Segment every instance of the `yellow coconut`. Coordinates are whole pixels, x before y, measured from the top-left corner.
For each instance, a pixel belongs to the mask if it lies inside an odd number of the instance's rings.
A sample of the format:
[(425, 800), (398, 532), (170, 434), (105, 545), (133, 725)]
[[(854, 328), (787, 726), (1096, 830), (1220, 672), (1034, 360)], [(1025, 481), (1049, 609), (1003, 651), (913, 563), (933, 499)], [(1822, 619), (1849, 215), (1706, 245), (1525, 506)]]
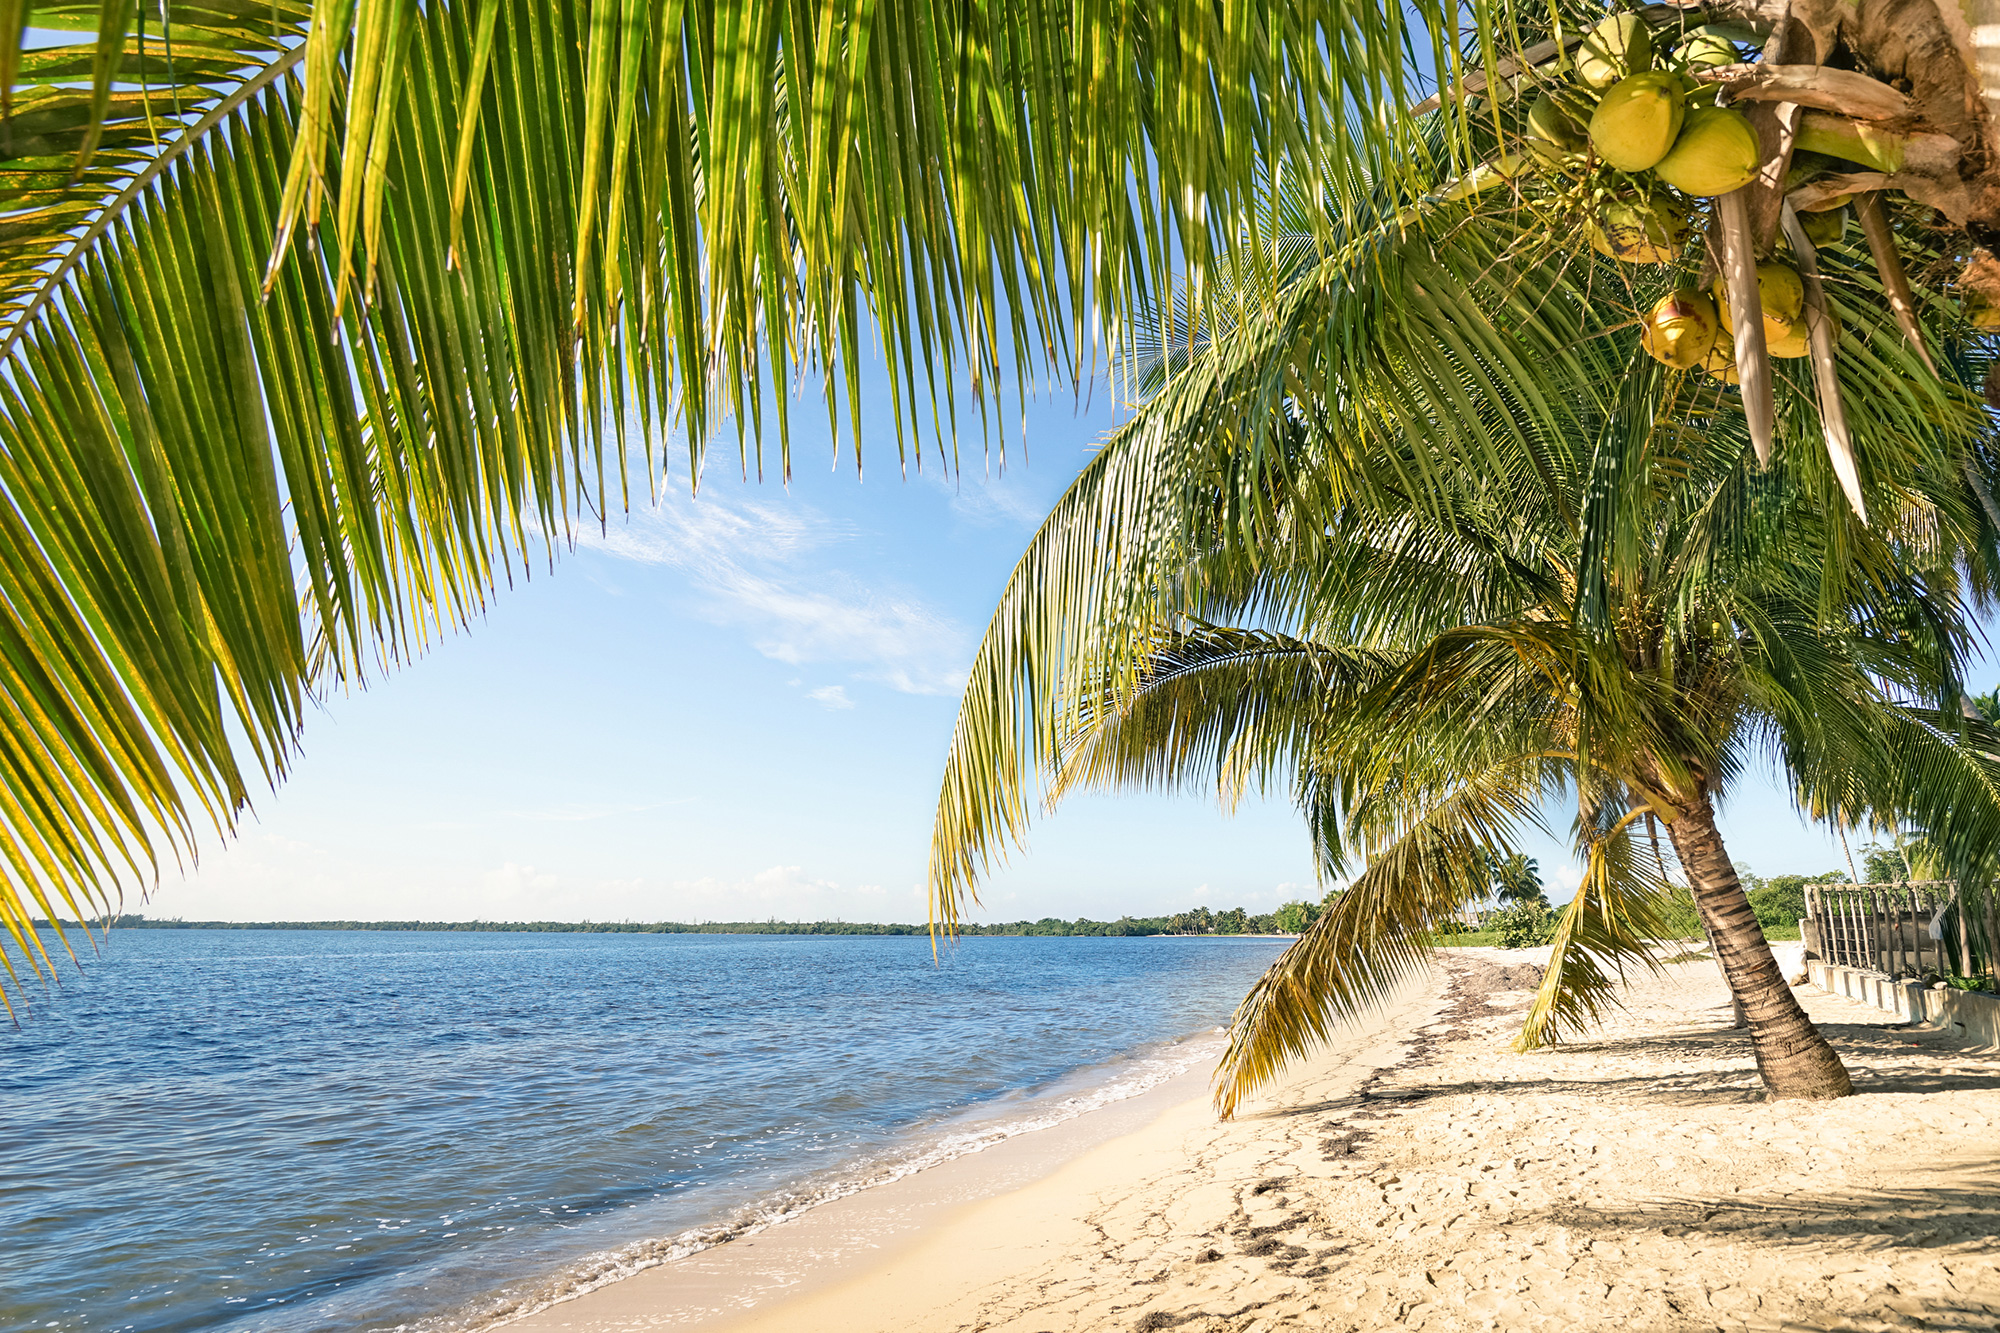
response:
[(1593, 248), (1608, 257), (1631, 263), (1674, 263), (1687, 244), (1689, 229), (1685, 207), (1663, 196), (1648, 202), (1624, 199), (1612, 199), (1601, 208), (1596, 218), (1585, 221), (1585, 233)]
[(1526, 118), (1525, 137), (1530, 151), (1547, 163), (1554, 165), (1583, 150), (1588, 141), (1586, 130), (1550, 92), (1544, 92), (1533, 103)]
[(1798, 215), (1801, 227), (1810, 243), (1816, 248), (1838, 243), (1844, 235), (1847, 213), (1841, 209), (1825, 211), (1802, 212)]
[(1720, 196), (1741, 187), (1756, 176), (1761, 158), (1757, 134), (1741, 111), (1719, 107), (1699, 107), (1687, 113), (1672, 147), (1654, 168), (1661, 179), (1684, 193), (1699, 197)]
[(1701, 365), (1709, 354), (1720, 328), (1714, 303), (1706, 295), (1690, 287), (1681, 287), (1669, 293), (1654, 305), (1645, 318), (1642, 330), (1642, 347), (1655, 359), (1675, 369), (1688, 370)]
[(1718, 329), (1708, 352), (1699, 367), (1703, 372), (1728, 384), (1740, 384), (1740, 375), (1734, 355), (1733, 339)]
[[(1797, 272), (1788, 266), (1774, 261), (1758, 265), (1757, 276), (1760, 300), (1768, 337), (1784, 336), (1800, 319), (1803, 305), (1803, 288)], [(1734, 330), (1725, 280), (1718, 276), (1713, 288), (1724, 329)]]
[(1801, 214), (1827, 212), (1837, 210), (1847, 205), (1854, 197), (1854, 192), (1850, 192), (1834, 195), (1798, 209)]
[(1589, 123), (1589, 138), (1599, 157), (1612, 166), (1629, 173), (1651, 169), (1669, 154), (1682, 127), (1685, 112), (1679, 76), (1668, 73), (1653, 72), (1632, 75), (1618, 82), (1604, 94)]
[(1576, 53), (1576, 66), (1581, 79), (1592, 88), (1606, 88), (1630, 74), (1650, 69), (1653, 62), (1653, 46), (1649, 28), (1643, 19), (1632, 13), (1618, 13), (1605, 18), (1585, 36)]
[(1982, 294), (1976, 291), (1968, 291), (1964, 299), (1964, 310), (1969, 321), (1975, 328), (1986, 330), (2000, 328), (2000, 305), (1993, 304)]
[(1806, 320), (1800, 319), (1780, 337), (1770, 337), (1767, 325), (1767, 348), (1771, 356), (1778, 358), (1801, 358), (1810, 354), (1810, 340)]
[(1691, 31), (1675, 52), (1675, 61), (1682, 69), (1693, 70), (1712, 68), (1738, 63), (1741, 58), (1734, 42), (1713, 28), (1699, 28)]

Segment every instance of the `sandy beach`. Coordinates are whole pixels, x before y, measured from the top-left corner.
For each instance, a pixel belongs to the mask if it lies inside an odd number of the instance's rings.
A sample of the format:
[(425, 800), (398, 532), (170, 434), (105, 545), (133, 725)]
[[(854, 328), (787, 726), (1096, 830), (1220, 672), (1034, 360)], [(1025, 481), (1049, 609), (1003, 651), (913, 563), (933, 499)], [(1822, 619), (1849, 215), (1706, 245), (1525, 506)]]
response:
[(1509, 1049), (1535, 973), (1533, 954), (1457, 949), (1437, 974), (1294, 1070), (1232, 1123), (1215, 1121), (1199, 1074), (1093, 1115), (813, 1211), (794, 1222), (556, 1305), (509, 1328), (597, 1333), (659, 1328), (852, 1333), (1066, 1333), (1115, 1329), (1250, 1333), (1279, 1329), (1981, 1329), (2000, 1326), (2000, 1166), (2000, 1056), (1897, 1027), (1892, 1016), (1805, 988), (1799, 992), (1851, 1069), (1860, 1094), (1833, 1104), (1765, 1103), (1712, 962), (1685, 963), (1633, 983), (1622, 1011), (1586, 1040), (1523, 1056)]

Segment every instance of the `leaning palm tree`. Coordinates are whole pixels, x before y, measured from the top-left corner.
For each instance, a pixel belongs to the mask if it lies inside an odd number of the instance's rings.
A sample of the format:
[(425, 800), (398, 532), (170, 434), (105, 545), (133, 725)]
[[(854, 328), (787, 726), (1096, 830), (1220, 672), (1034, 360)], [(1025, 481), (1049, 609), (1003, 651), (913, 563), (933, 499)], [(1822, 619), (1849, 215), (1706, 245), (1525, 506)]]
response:
[(1640, 354), (1630, 316), (1651, 294), (1549, 246), (1523, 248), (1509, 209), (1387, 209), (1385, 226), (1319, 258), (1142, 406), (1059, 503), (1017, 567), (977, 657), (947, 763), (933, 847), (934, 908), (948, 927), (969, 904), (983, 871), (1023, 834), (1038, 772), (1052, 801), (1080, 784), (1278, 786), (1300, 804), (1323, 875), (1354, 882), (1257, 985), (1238, 1012), (1217, 1089), (1224, 1111), (1345, 1016), (1424, 964), (1433, 932), (1488, 886), (1485, 870), (1566, 791), (1586, 868), (1522, 1038), (1532, 1046), (1589, 1022), (1611, 998), (1617, 969), (1648, 958), (1665, 884), (1653, 833), (1664, 829), (1747, 1015), (1762, 1079), (1776, 1095), (1826, 1097), (1850, 1090), (1845, 1071), (1784, 984), (1733, 870), (1714, 812), (1751, 763), (1776, 762), (1808, 808), (1855, 818), (1923, 810), (1947, 854), (1969, 863), (2000, 838), (2000, 771), (1988, 754), (1995, 733), (1959, 713), (1971, 608), (1995, 589), (1997, 531), (1980, 497), (1993, 428), (1956, 371), (1940, 381), (1911, 373), (1899, 333), (1860, 318), (1879, 291), (1863, 255), (1825, 250), (1832, 300), (1854, 329), (1838, 369), (1862, 459), (1863, 506), (1852, 506), (1821, 437), (1810, 375), (1781, 376), (1775, 464), (1760, 471), (1731, 390)]

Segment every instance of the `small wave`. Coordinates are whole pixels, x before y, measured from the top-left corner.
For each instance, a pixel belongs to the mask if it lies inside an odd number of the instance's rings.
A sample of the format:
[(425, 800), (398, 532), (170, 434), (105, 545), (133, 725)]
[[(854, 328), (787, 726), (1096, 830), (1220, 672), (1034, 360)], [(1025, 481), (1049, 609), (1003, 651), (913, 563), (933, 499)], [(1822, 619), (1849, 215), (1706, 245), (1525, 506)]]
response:
[(992, 1116), (992, 1107), (970, 1108), (945, 1125), (917, 1132), (911, 1141), (845, 1165), (837, 1173), (765, 1196), (723, 1221), (632, 1244), (576, 1261), (529, 1293), (505, 1293), (437, 1321), (429, 1319), (397, 1326), (393, 1333), (446, 1333), (450, 1330), (497, 1329), (558, 1304), (584, 1296), (645, 1271), (784, 1224), (822, 1205), (897, 1181), (1029, 1133), (1043, 1131), (1145, 1093), (1201, 1065), (1213, 1063), (1224, 1047), (1221, 1027), (1082, 1071), (1016, 1103), (1005, 1116)]

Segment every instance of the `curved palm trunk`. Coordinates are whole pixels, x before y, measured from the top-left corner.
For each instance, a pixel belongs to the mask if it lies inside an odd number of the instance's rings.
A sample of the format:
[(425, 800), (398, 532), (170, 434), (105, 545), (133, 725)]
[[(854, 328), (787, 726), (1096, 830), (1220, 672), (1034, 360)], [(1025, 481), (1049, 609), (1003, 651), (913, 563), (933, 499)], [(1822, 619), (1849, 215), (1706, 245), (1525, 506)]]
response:
[(1669, 837), (1690, 880), (1696, 905), (1708, 929), (1730, 990), (1747, 1017), (1760, 1074), (1768, 1090), (1776, 1097), (1826, 1099), (1851, 1094), (1852, 1085), (1841, 1061), (1801, 1008), (1779, 969), (1739, 881), (1715, 823), (1712, 804), (1705, 795), (1668, 826)]

